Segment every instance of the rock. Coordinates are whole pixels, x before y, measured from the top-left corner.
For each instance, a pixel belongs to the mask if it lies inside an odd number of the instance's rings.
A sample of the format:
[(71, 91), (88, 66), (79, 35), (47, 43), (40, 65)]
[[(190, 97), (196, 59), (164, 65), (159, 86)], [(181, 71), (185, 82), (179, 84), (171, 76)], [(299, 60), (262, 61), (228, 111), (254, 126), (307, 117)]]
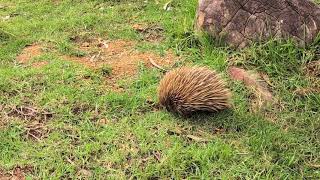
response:
[(213, 37), (224, 40), (228, 44), (233, 47), (237, 47), (242, 48), (253, 42), (265, 40), (271, 37), (284, 38), (293, 38), (300, 45), (304, 46), (313, 42), (319, 32), (320, 22), (320, 6), (308, 0), (235, 0), (199, 0), (199, 6), (197, 12), (197, 21), (196, 25), (198, 29), (202, 29), (206, 31)]
[(235, 67), (231, 67), (227, 70), (231, 78), (232, 79), (236, 81), (240, 81), (244, 83), (245, 86), (252, 91), (252, 92), (255, 96), (252, 106), (254, 110), (260, 109), (264, 106), (268, 104), (272, 104), (275, 100), (272, 94), (268, 89), (268, 83), (262, 80), (261, 74), (255, 73), (248, 71), (245, 70), (241, 68)]
[(255, 92), (256, 96), (261, 98), (267, 101), (271, 101), (273, 100), (273, 96), (271, 92), (268, 89), (266, 83), (264, 83), (261, 79), (259, 74), (253, 73), (251, 71), (251, 73), (241, 68), (233, 67), (231, 67), (228, 69), (230, 77), (234, 80), (241, 81), (248, 87), (252, 89), (254, 89), (254, 94)]

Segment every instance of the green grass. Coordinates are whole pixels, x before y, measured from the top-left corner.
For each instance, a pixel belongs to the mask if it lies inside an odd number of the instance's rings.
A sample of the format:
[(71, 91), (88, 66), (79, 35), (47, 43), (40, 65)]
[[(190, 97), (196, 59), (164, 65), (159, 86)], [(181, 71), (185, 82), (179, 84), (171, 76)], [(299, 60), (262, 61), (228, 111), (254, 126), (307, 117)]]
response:
[[(138, 178), (143, 179), (159, 178), (224, 179), (320, 179), (320, 94), (311, 94), (305, 97), (298, 97), (292, 92), (297, 88), (314, 86), (316, 81), (303, 73), (303, 68), (308, 61), (316, 60), (315, 52), (320, 45), (316, 44), (304, 49), (295, 46), (292, 42), (272, 40), (263, 44), (256, 44), (243, 50), (233, 51), (225, 47), (216, 47), (209, 37), (197, 35), (192, 30), (197, 0), (173, 0), (173, 11), (161, 10), (166, 1), (160, 0), (158, 5), (153, 1), (108, 1), (104, 0), (78, 1), (67, 0), (63, 1), (40, 0), (36, 1), (20, 1), (0, 0), (0, 5), (4, 4), (9, 6), (0, 10), (0, 18), (12, 14), (10, 20), (0, 21), (0, 113), (0, 172), (10, 172), (16, 167), (31, 167), (31, 171), (25, 172), (29, 179), (65, 179), (69, 178), (116, 179)], [(160, 71), (141, 66), (137, 76), (116, 82), (124, 88), (123, 92), (114, 91), (105, 85), (106, 77), (113, 70), (106, 65), (99, 72), (59, 58), (59, 53), (81, 56), (83, 52), (78, 51), (75, 44), (69, 39), (75, 36), (102, 37), (109, 39), (123, 39), (139, 41), (138, 49), (162, 54), (165, 50), (172, 49), (182, 58), (181, 64), (187, 62), (196, 65), (204, 65), (223, 73), (233, 93), (234, 109), (208, 116), (198, 116), (188, 120), (172, 115), (165, 111), (155, 111), (150, 101), (156, 102), (157, 85), (162, 75)], [(255, 113), (250, 111), (250, 92), (240, 83), (231, 81), (227, 76), (228, 58), (237, 59), (234, 63), (250, 69), (262, 71), (268, 74), (273, 85), (272, 91), (279, 100), (279, 107), (270, 107), (261, 112)], [(16, 57), (26, 45), (34, 42), (40, 42), (54, 49), (31, 61), (49, 61), (48, 65), (41, 68), (17, 64)], [(132, 25), (137, 23), (155, 23), (164, 29), (164, 40), (159, 43), (152, 43), (142, 40), (141, 35), (132, 30)], [(14, 113), (13, 109), (20, 106), (36, 108), (40, 112), (48, 112), (53, 113), (45, 119), (41, 113), (27, 119)], [(38, 140), (28, 137), (26, 133), (32, 122), (41, 121), (43, 137)], [(206, 140), (201, 142), (188, 138), (190, 134)]]

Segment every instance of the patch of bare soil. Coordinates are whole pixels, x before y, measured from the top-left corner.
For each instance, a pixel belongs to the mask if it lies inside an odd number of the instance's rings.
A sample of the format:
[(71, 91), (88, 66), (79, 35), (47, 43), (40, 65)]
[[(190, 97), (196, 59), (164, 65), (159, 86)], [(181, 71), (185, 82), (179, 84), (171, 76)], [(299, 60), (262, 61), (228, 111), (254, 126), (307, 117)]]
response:
[(38, 122), (32, 122), (32, 123), (27, 125), (25, 128), (25, 130), (24, 135), (26, 139), (28, 139), (32, 140), (39, 141), (42, 139), (46, 138), (50, 132), (50, 131), (44, 123)]
[(53, 116), (53, 113), (49, 112), (45, 110), (41, 110), (34, 107), (28, 106), (22, 106), (18, 107), (4, 107), (2, 112), (1, 114), (1, 118), (4, 124), (4, 125), (11, 119), (18, 119), (24, 122), (25, 123), (24, 128), (24, 132), (23, 134), (24, 138), (31, 140), (36, 140), (38, 141), (47, 137), (47, 136), (50, 132), (50, 130), (46, 124)]
[(16, 107), (6, 107), (4, 108), (6, 112), (6, 116), (11, 117), (15, 117), (26, 120), (27, 121), (34, 121), (45, 122), (52, 118), (54, 114), (45, 110), (40, 110), (37, 108), (30, 106), (18, 106)]
[[(44, 48), (39, 44), (33, 44), (26, 46), (22, 51), (16, 58), (17, 61), (22, 64), (26, 64), (30, 62), (33, 58), (41, 56), (43, 52), (42, 49)], [(34, 67), (39, 68), (44, 66), (48, 64), (48, 62), (44, 62), (46, 61), (42, 62), (36, 62), (31, 65)]]
[(19, 63), (25, 63), (29, 62), (32, 58), (39, 56), (42, 54), (42, 46), (38, 44), (33, 44), (26, 46), (22, 51), (17, 57), (18, 58), (16, 58)]
[[(86, 52), (87, 55), (82, 57), (65, 55), (61, 55), (61, 58), (65, 60), (74, 62), (93, 69), (100, 69), (105, 66), (110, 67), (111, 71), (110, 76), (107, 78), (112, 81), (111, 79), (117, 79), (125, 77), (131, 77), (137, 73), (139, 64), (142, 63), (147, 67), (154, 67), (154, 63), (163, 67), (172, 66), (177, 58), (172, 51), (167, 52), (165, 56), (161, 56), (157, 54), (150, 52), (141, 52), (135, 49), (137, 42), (123, 40), (107, 41), (100, 38), (82, 39), (75, 36), (72, 40), (78, 45), (80, 50)], [(33, 58), (39, 56), (43, 53), (42, 50), (42, 46), (38, 44), (33, 44), (26, 47), (17, 57), (17, 61), (23, 64), (27, 63)], [(36, 62), (31, 65), (38, 68), (44, 66), (49, 62)]]
[(111, 78), (121, 78), (126, 76), (129, 77), (135, 75), (137, 72), (139, 63), (142, 63), (148, 67), (152, 67), (153, 66), (151, 62), (152, 61), (161, 66), (170, 66), (174, 64), (176, 57), (172, 52), (167, 52), (166, 56), (161, 56), (151, 52), (140, 52), (135, 50), (136, 42), (131, 41), (119, 40), (112, 41), (110, 42), (99, 39), (95, 40), (91, 40), (80, 44), (80, 50), (87, 52), (88, 56), (82, 57), (64, 56), (64, 59), (79, 63), (91, 68), (100, 68), (107, 65), (111, 68)]
[(24, 180), (26, 179), (25, 175), (29, 173), (31, 173), (33, 172), (33, 168), (32, 166), (18, 167), (20, 166), (13, 168), (11, 171), (7, 172), (5, 171), (0, 169), (0, 180)]

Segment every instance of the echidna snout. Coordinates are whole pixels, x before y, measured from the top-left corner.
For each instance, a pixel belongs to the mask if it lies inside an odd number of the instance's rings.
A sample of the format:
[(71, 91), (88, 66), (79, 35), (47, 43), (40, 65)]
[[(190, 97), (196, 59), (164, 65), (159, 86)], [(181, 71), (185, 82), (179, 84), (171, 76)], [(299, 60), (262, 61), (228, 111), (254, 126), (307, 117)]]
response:
[(183, 67), (168, 72), (163, 78), (160, 82), (158, 91), (159, 95), (159, 103), (169, 111), (185, 116), (190, 115), (198, 111), (214, 112), (225, 109), (230, 107), (230, 103), (231, 95), (230, 91), (225, 87), (225, 83), (221, 80), (219, 76), (216, 72), (203, 67)]

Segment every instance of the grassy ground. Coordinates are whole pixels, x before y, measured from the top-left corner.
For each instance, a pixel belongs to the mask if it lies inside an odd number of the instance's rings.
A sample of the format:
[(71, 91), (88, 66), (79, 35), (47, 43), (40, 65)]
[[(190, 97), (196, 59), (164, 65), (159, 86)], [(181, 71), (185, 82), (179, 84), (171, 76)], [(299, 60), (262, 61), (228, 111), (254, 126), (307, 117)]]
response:
[[(54, 179), (81, 178), (103, 178), (118, 179), (137, 178), (141, 179), (154, 178), (181, 178), (256, 179), (320, 179), (320, 95), (315, 93), (300, 97), (292, 93), (299, 88), (314, 87), (319, 80), (306, 75), (303, 69), (307, 63), (318, 58), (316, 53), (319, 43), (302, 50), (289, 42), (270, 41), (264, 44), (255, 45), (240, 51), (232, 51), (228, 48), (215, 46), (208, 38), (195, 34), (192, 29), (197, 0), (177, 0), (172, 3), (173, 10), (165, 12), (162, 8), (166, 1), (123, 1), (109, 0), (76, 1), (68, 0), (63, 1), (45, 0), (32, 1), (12, 0), (0, 0), (0, 5), (7, 5), (0, 9), (0, 17), (11, 15), (9, 19), (0, 21), (0, 174), (12, 174), (17, 168), (21, 169), (28, 178)], [(156, 69), (145, 68), (142, 64), (138, 73), (130, 78), (120, 79), (116, 82), (123, 87), (124, 91), (114, 91), (107, 86), (105, 76), (98, 70), (87, 68), (79, 64), (63, 60), (58, 54), (78, 54), (77, 46), (70, 38), (84, 34), (95, 37), (129, 40), (139, 42), (138, 50), (149, 51), (160, 54), (171, 48), (179, 56), (182, 64), (204, 65), (223, 73), (233, 93), (233, 109), (210, 116), (200, 116), (187, 120), (172, 115), (165, 111), (156, 110), (149, 101), (156, 102), (156, 89), (162, 73)], [(272, 91), (279, 101), (276, 107), (269, 107), (255, 113), (251, 111), (250, 104), (251, 93), (241, 83), (230, 80), (227, 75), (228, 59), (236, 59), (237, 65), (267, 73), (273, 86)], [(17, 63), (16, 57), (26, 45), (35, 42), (44, 44), (52, 47), (35, 59), (31, 62), (49, 61), (48, 65), (38, 68)], [(142, 35), (136, 32), (131, 26), (140, 23), (156, 24), (164, 29), (162, 41), (156, 42), (145, 41)]]

